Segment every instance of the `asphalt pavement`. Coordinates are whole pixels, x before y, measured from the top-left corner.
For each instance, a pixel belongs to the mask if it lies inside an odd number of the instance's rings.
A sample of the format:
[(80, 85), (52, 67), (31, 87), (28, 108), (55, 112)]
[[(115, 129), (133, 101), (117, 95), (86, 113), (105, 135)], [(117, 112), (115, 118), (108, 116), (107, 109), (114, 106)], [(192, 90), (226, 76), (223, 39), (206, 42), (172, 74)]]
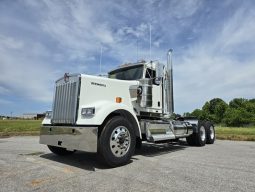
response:
[(23, 191), (50, 191), (54, 192), (69, 191), (137, 191), (155, 192), (158, 191), (195, 191), (199, 192), (212, 191), (255, 191), (255, 142), (227, 141), (222, 141), (218, 140), (212, 145), (207, 145), (204, 147), (188, 147), (185, 142), (169, 144), (151, 144), (143, 143), (142, 149), (137, 151), (131, 160), (130, 163), (124, 166), (115, 168), (108, 168), (102, 165), (98, 160), (96, 154), (83, 152), (79, 152), (67, 157), (59, 157), (51, 153), (46, 146), (39, 144), (39, 137), (13, 137), (0, 139), (0, 192)]

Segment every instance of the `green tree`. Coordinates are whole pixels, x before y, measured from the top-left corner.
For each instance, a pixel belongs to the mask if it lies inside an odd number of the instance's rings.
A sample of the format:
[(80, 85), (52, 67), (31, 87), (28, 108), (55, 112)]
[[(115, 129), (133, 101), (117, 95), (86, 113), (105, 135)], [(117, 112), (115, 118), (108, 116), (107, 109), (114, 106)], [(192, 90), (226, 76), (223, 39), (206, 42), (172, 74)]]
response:
[(192, 114), (188, 112), (184, 112), (183, 115), (185, 117), (191, 117), (192, 115)]
[(199, 118), (200, 118), (202, 114), (202, 110), (200, 109), (196, 109), (191, 113), (191, 117), (192, 116)]
[(253, 102), (249, 100), (248, 102), (248, 100), (243, 103), (243, 107), (247, 112), (252, 113), (255, 115), (255, 102)]
[(255, 99), (251, 99), (248, 101), (255, 104)]
[(208, 101), (203, 105), (202, 110), (198, 109), (195, 109), (190, 115), (198, 118), (202, 120), (203, 120), (207, 119), (212, 121), (215, 123), (224, 123), (228, 126), (241, 126), (249, 124), (255, 124), (255, 99), (250, 99), (250, 100), (242, 98), (235, 98), (229, 102), (229, 106), (226, 102), (219, 98), (215, 98), (209, 101)]
[(229, 107), (236, 109), (244, 107), (244, 103), (248, 101), (247, 99), (241, 98), (235, 98), (229, 102)]
[(215, 98), (207, 102), (206, 102), (202, 108), (202, 114), (203, 118), (205, 117), (215, 122), (216, 123), (220, 123), (222, 121), (224, 114), (228, 107), (228, 104), (226, 102), (219, 98)]
[(228, 126), (238, 126), (236, 127), (242, 126), (246, 124), (247, 124), (251, 123), (252, 115), (244, 109), (242, 108), (236, 108), (238, 109), (232, 108), (228, 108), (224, 116), (223, 122)]

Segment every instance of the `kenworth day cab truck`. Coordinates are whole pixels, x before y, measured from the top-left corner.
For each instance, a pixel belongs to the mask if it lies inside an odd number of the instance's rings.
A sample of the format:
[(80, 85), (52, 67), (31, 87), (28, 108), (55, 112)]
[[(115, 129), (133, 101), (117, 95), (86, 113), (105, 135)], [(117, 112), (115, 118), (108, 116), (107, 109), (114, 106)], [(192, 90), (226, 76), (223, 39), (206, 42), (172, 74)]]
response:
[(94, 76), (82, 74), (66, 74), (56, 82), (53, 105), (53, 109), (47, 113), (45, 118), (42, 123), (40, 134), (40, 143), (48, 145), (48, 148), (54, 153), (58, 155), (66, 155), (71, 154), (77, 150), (92, 152), (97, 152), (100, 158), (108, 165), (113, 167), (125, 164), (129, 161), (135, 150), (136, 146), (141, 146), (141, 142), (144, 141), (155, 143), (168, 142), (184, 137), (189, 145), (203, 146), (206, 144), (213, 144), (215, 139), (215, 132), (213, 124), (208, 121), (199, 121), (196, 119), (172, 118), (174, 110), (173, 93), (172, 50), (170, 49), (167, 54), (167, 66), (155, 61), (147, 62), (143, 61), (132, 64), (125, 64), (116, 69), (109, 72), (108, 77)]

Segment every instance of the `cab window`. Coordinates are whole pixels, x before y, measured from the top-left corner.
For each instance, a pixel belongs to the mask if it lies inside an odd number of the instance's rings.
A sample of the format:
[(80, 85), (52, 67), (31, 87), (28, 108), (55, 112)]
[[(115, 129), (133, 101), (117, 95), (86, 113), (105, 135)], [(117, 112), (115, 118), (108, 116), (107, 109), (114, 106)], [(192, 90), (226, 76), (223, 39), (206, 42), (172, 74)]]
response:
[(156, 71), (149, 68), (147, 68), (146, 71), (145, 78), (155, 78), (156, 76)]

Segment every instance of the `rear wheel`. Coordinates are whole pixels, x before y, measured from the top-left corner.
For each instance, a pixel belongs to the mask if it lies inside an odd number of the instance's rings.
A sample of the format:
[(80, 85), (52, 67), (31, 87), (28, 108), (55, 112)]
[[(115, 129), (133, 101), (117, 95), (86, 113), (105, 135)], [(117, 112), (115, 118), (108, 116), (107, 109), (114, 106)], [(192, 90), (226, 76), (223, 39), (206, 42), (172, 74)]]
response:
[(49, 150), (55, 154), (59, 155), (60, 156), (64, 156), (73, 154), (75, 151), (68, 151), (67, 149), (59, 147), (53, 146), (48, 145)]
[(213, 125), (210, 121), (208, 121), (205, 123), (206, 131), (206, 143), (209, 144), (213, 144), (215, 140), (215, 129)]
[(206, 132), (205, 123), (203, 122), (199, 122), (198, 124), (197, 133), (194, 132), (193, 134), (186, 138), (187, 143), (192, 146), (204, 146), (206, 142)]
[(195, 138), (194, 134), (195, 136), (194, 132), (193, 134), (187, 137), (186, 136), (186, 140), (188, 144), (188, 145), (193, 146), (195, 146)]
[(99, 147), (98, 145), (99, 156), (108, 166), (113, 167), (119, 166), (128, 163), (135, 150), (136, 142), (136, 138), (135, 133), (130, 123), (124, 118), (120, 116), (116, 116), (118, 117), (114, 117), (108, 121), (103, 129), (99, 138)]
[(206, 143), (206, 129), (204, 124), (202, 124), (202, 125), (198, 127), (198, 131), (196, 140), (197, 146), (204, 146)]

